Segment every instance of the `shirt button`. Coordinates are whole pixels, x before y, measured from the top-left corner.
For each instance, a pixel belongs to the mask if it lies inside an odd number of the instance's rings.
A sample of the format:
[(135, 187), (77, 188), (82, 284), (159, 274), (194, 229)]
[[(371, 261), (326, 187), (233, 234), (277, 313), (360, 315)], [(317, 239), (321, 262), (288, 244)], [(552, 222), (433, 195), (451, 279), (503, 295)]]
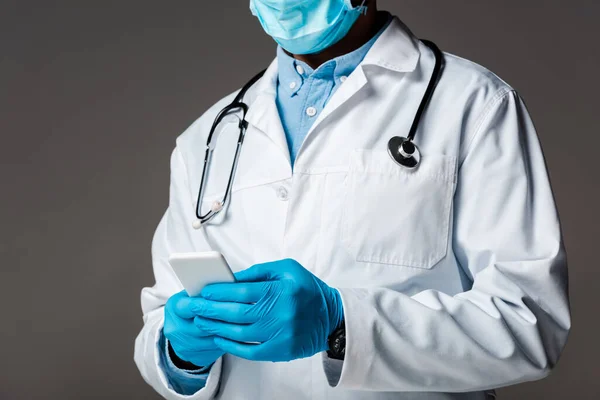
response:
[(306, 114), (310, 117), (314, 117), (317, 113), (317, 111), (315, 107), (308, 107), (306, 110)]
[(277, 197), (282, 201), (287, 201), (288, 199), (288, 192), (286, 188), (282, 186), (277, 189)]
[(346, 81), (347, 80), (347, 76), (342, 76), (339, 78), (342, 83)]
[(292, 89), (292, 90), (296, 88), (297, 84), (296, 82), (291, 82), (289, 85), (290, 89)]
[(297, 70), (298, 74), (303, 75), (304, 73), (304, 68), (300, 65), (296, 65), (296, 72)]

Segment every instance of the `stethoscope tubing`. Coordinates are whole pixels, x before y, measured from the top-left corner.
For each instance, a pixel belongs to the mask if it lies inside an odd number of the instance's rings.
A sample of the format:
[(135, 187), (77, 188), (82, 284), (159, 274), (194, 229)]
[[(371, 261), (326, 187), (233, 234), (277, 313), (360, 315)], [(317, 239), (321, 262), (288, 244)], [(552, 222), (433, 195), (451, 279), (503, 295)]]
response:
[[(261, 79), (266, 71), (266, 69), (257, 74), (245, 84), (230, 104), (219, 112), (213, 123), (207, 140), (206, 151), (196, 207), (196, 220), (193, 225), (196, 230), (216, 216), (225, 206), (230, 196), (241, 150), (248, 124), (245, 118), (249, 108), (247, 104), (242, 101), (247, 92), (257, 81)], [(216, 143), (215, 132), (222, 119), (235, 110), (242, 110), (242, 118), (239, 123), (240, 133), (232, 166), (224, 196), (220, 202), (216, 201), (207, 214), (201, 215), (201, 203), (210, 167), (210, 163)], [(419, 106), (407, 137), (405, 138), (397, 136), (390, 139), (388, 147), (392, 159), (400, 165), (411, 169), (418, 165), (420, 158), (418, 147), (413, 142), (423, 114), (430, 102), (440, 78), (444, 64), (443, 54), (433, 42), (422, 39), (421, 41), (434, 52), (435, 62), (433, 71), (424, 95)], [(408, 154), (405, 149), (412, 149)]]
[(438, 82), (439, 82), (444, 64), (444, 59), (443, 54), (436, 44), (428, 40), (422, 39), (420, 40), (433, 51), (435, 58), (435, 63), (433, 71), (426, 90), (422, 100), (416, 113), (407, 138), (409, 141), (413, 141), (423, 114), (425, 110), (430, 102)]

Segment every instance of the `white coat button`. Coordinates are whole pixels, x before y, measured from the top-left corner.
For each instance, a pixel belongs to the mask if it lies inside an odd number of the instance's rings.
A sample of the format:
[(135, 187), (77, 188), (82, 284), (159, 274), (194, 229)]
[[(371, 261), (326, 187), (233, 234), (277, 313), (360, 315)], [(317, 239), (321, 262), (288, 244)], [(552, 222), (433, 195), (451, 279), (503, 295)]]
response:
[(339, 78), (342, 83), (346, 81), (347, 80), (347, 76), (342, 76)]
[(304, 73), (304, 68), (300, 65), (296, 65), (296, 72), (297, 70), (298, 74), (303, 75)]
[(282, 186), (277, 189), (277, 197), (281, 200), (283, 201), (287, 201), (288, 199), (288, 192), (286, 188)]
[(314, 117), (317, 113), (317, 111), (315, 107), (308, 107), (306, 110), (306, 114), (310, 117)]
[(296, 88), (297, 87), (297, 83), (295, 82), (291, 82), (289, 85), (290, 89), (292, 89), (292, 90)]

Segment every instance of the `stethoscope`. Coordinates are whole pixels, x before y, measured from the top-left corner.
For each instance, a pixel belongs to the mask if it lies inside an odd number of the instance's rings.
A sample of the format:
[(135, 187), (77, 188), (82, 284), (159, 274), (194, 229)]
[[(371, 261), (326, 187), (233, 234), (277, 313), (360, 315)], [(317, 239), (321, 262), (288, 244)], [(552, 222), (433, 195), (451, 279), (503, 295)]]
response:
[[(214, 121), (208, 136), (202, 175), (200, 183), (196, 212), (197, 219), (193, 224), (194, 229), (200, 229), (206, 223), (215, 217), (225, 206), (230, 196), (242, 144), (248, 127), (248, 123), (245, 118), (249, 108), (247, 104), (243, 102), (243, 98), (248, 90), (263, 76), (266, 70), (263, 70), (244, 85), (232, 102), (218, 113)], [(216, 144), (218, 134), (216, 132), (220, 124), (226, 117), (241, 112), (242, 116), (238, 123), (239, 133), (236, 149), (226, 189), (222, 199), (214, 201), (210, 210), (202, 216), (201, 205), (211, 160)], [(429, 82), (414, 119), (407, 137), (395, 136), (388, 141), (387, 149), (391, 157), (399, 166), (409, 169), (414, 169), (418, 167), (421, 157), (419, 149), (413, 142), (423, 114), (431, 99), (441, 75), (444, 64), (444, 55), (433, 42), (426, 40), (420, 40), (432, 50), (435, 56), (435, 65)]]

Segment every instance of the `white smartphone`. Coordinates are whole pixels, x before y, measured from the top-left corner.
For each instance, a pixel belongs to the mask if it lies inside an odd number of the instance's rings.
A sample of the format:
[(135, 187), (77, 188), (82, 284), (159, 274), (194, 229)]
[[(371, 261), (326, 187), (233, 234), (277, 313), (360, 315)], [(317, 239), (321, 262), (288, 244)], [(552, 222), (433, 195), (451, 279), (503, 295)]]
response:
[(219, 252), (213, 251), (207, 252), (183, 253), (174, 253), (169, 256), (169, 262), (175, 273), (189, 296), (194, 297), (198, 296), (204, 287), (209, 284), (216, 283), (227, 283), (236, 282), (233, 273), (223, 255)]

